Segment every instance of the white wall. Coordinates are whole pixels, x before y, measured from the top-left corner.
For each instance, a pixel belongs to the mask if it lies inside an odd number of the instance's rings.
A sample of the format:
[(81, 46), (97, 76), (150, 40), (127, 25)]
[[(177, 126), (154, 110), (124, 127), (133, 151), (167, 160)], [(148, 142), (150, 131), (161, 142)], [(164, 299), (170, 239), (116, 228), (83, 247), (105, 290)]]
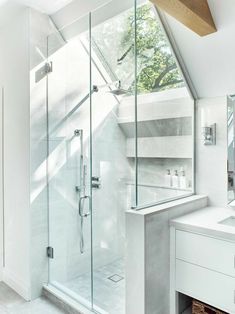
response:
[[(92, 27), (101, 23), (113, 17), (118, 15), (124, 11), (134, 7), (134, 0), (120, 0), (115, 2), (115, 3), (111, 0), (90, 0), (85, 2), (82, 0), (75, 0), (51, 16), (54, 22), (58, 29), (60, 29), (64, 37), (67, 40), (87, 30), (88, 24), (88, 20), (89, 12), (92, 12)], [(145, 2), (142, 0), (137, 3)]]
[(235, 43), (233, 39), (235, 30), (235, 9), (234, 0), (228, 0), (224, 1), (218, 0), (208, 0), (218, 31), (208, 36), (202, 37), (199, 36), (171, 17), (167, 15), (167, 20), (173, 35), (198, 94), (200, 98), (222, 96), (229, 94), (233, 94), (235, 90), (235, 62), (234, 55)]
[[(40, 296), (42, 285), (48, 281), (48, 260), (46, 256), (46, 248), (48, 244), (46, 189), (46, 171), (45, 162), (47, 154), (46, 133), (46, 78), (35, 85), (35, 73), (45, 62), (47, 54), (47, 35), (55, 30), (48, 16), (39, 13), (24, 7), (17, 6), (17, 18), (14, 11), (14, 18), (0, 30), (0, 82), (4, 87), (4, 101), (5, 113), (4, 118), (5, 136), (4, 140), (5, 144), (4, 149), (5, 168), (4, 172), (5, 182), (4, 188), (5, 202), (5, 265), (3, 272), (3, 280), (27, 300)], [(45, 166), (40, 168), (41, 172), (38, 177), (34, 175), (43, 161)], [(35, 192), (41, 187), (40, 193), (34, 198)], [(0, 255), (2, 250), (0, 236)]]
[(65, 6), (73, 0), (58, 0), (54, 1), (42, 0), (13, 0), (16, 2), (28, 7), (34, 8), (34, 9), (39, 11), (37, 12), (42, 12), (47, 14), (51, 14), (59, 10), (63, 7)]
[[(199, 194), (204, 194), (209, 196), (209, 205), (222, 206), (227, 206), (227, 126), (226, 122), (227, 118), (227, 97), (223, 97), (202, 99), (197, 102), (197, 111), (196, 115), (197, 119), (196, 148), (196, 192)], [(217, 141), (215, 146), (207, 146), (203, 145), (202, 127), (208, 125), (216, 123), (217, 133)]]
[(109, 0), (85, 0), (87, 1), (79, 0), (73, 0), (65, 6), (53, 14), (52, 13), (52, 18), (55, 23), (59, 29), (68, 25), (72, 23), (78, 19), (84, 16), (90, 12), (94, 10), (108, 2), (112, 2)]
[(3, 271), (3, 280), (11, 286), (24, 297), (28, 299), (30, 295), (29, 264), (30, 219), (29, 212), (30, 205), (29, 200), (30, 184), (29, 161), (29, 74), (29, 48), (28, 44), (29, 32), (29, 10), (25, 8), (21, 8), (16, 16), (5, 27), (0, 30), (0, 81), (5, 90), (5, 113), (4, 118), (5, 136), (4, 140), (5, 144), (4, 149), (5, 168), (4, 171), (5, 183), (4, 187), (5, 201), (5, 267)]
[(3, 122), (2, 124), (3, 107), (2, 96), (3, 98), (2, 92), (2, 88), (0, 87), (1, 88), (0, 93), (0, 136), (0, 281), (2, 280), (3, 264), (3, 157), (3, 135), (2, 130)]

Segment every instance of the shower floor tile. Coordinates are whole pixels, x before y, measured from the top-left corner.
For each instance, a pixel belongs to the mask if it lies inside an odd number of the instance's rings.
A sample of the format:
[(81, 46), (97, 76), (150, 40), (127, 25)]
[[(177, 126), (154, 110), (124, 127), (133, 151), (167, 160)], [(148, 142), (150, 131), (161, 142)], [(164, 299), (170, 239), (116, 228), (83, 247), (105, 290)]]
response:
[[(94, 304), (99, 308), (111, 314), (125, 314), (125, 285), (124, 264), (124, 260), (120, 259), (110, 264), (95, 269), (94, 274), (93, 282), (94, 300)], [(66, 283), (65, 287), (71, 290), (77, 294), (81, 297), (87, 300), (91, 300), (91, 295), (90, 288), (91, 276), (89, 272), (72, 280)], [(113, 277), (115, 279), (119, 278), (119, 280), (109, 280)]]

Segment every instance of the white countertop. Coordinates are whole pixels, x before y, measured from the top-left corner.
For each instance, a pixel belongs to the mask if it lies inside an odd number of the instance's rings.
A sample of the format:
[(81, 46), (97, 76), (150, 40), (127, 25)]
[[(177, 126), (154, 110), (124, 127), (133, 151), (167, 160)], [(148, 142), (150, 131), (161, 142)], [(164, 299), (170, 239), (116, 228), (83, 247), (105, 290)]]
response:
[(229, 226), (218, 223), (232, 216), (235, 216), (235, 208), (210, 207), (206, 207), (189, 214), (177, 218), (170, 221), (170, 225), (178, 229), (188, 231), (205, 234), (233, 241), (235, 241), (235, 226)]

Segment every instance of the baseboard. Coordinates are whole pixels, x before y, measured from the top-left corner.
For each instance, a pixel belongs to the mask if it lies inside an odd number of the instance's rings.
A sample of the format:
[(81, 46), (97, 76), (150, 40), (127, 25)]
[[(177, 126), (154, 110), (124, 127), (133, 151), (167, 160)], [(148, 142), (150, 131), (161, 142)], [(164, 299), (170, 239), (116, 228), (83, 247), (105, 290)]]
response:
[(2, 272), (2, 281), (5, 283), (16, 292), (23, 298), (27, 301), (30, 301), (31, 298), (30, 287), (27, 283), (22, 280), (21, 280), (12, 272), (5, 268), (4, 268)]

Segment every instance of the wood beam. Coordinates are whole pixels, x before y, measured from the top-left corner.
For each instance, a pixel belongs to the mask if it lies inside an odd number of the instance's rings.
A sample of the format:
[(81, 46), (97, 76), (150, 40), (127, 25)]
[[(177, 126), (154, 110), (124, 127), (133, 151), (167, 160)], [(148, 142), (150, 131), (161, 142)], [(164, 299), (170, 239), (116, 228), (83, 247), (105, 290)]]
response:
[(207, 0), (150, 0), (152, 3), (182, 23), (190, 29), (199, 35), (204, 36), (208, 35), (217, 31)]

